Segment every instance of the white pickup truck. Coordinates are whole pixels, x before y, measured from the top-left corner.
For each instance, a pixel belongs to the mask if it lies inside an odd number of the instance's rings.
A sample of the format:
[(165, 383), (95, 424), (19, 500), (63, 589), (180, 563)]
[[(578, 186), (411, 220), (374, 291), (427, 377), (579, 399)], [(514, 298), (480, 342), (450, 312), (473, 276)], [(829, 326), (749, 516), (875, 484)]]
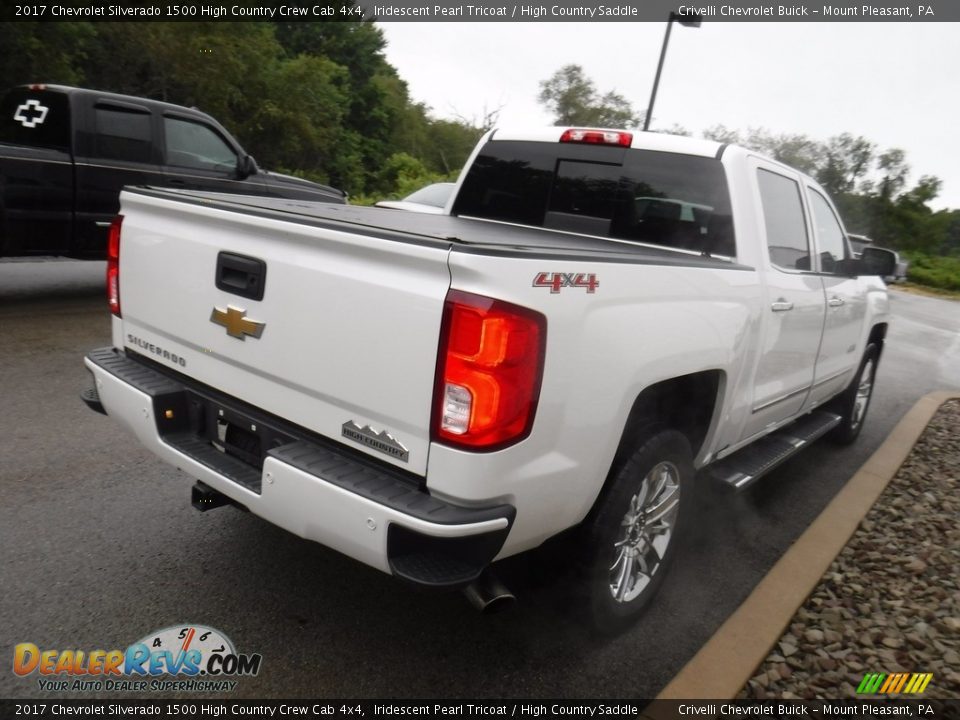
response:
[(113, 346), (91, 351), (85, 361), (95, 380), (83, 399), (130, 430), (146, 447), (196, 480), (193, 503), (202, 509), (234, 503), (288, 530), (423, 587), (481, 589), (491, 562), (534, 548), (571, 529), (574, 565), (596, 626), (613, 631), (633, 619), (658, 589), (691, 507), (695, 472), (740, 489), (822, 434), (852, 442), (863, 425), (888, 324), (888, 297), (882, 280), (891, 258), (881, 249), (854, 258), (837, 211), (814, 180), (741, 147), (653, 133), (552, 128), (533, 132), (492, 131), (480, 140), (442, 215), (152, 188), (127, 188), (111, 232), (107, 275)]

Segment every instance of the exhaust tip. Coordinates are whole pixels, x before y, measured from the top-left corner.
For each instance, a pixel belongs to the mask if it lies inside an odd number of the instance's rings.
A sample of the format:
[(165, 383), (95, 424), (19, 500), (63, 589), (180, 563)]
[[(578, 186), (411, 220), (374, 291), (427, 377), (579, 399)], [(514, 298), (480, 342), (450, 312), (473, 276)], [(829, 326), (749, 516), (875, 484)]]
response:
[(493, 614), (505, 611), (513, 607), (516, 602), (516, 597), (499, 580), (491, 571), (486, 570), (472, 583), (463, 590), (464, 594), (470, 603), (480, 612), (484, 614)]

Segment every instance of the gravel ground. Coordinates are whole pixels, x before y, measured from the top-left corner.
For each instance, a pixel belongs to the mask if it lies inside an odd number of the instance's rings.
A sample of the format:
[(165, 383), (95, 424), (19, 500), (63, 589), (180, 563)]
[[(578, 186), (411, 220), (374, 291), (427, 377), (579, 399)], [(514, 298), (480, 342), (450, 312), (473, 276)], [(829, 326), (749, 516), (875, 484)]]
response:
[(923, 696), (937, 699), (960, 698), (960, 401), (952, 400), (942, 405), (901, 468), (791, 622), (787, 630), (740, 694), (738, 698), (827, 699), (852, 698), (864, 674), (870, 672), (928, 672), (934, 675)]

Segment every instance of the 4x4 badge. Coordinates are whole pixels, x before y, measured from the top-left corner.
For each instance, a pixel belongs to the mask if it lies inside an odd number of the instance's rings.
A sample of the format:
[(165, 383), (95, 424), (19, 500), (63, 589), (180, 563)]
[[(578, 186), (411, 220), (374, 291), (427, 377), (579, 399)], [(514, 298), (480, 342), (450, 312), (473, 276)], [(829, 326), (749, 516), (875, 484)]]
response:
[(228, 305), (226, 310), (214, 306), (210, 319), (211, 322), (224, 326), (230, 336), (244, 341), (248, 335), (259, 340), (265, 327), (265, 323), (247, 318), (245, 310)]

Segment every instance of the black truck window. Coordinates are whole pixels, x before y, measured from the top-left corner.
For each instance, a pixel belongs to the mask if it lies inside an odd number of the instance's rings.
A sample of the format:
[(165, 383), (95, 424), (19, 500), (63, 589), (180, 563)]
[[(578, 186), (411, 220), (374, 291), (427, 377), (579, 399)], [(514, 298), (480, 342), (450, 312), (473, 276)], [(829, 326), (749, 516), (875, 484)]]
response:
[(731, 257), (736, 254), (727, 181), (720, 161), (710, 158), (658, 151), (537, 142), (491, 141), (482, 149), (464, 182), (453, 209), (453, 214), (505, 221)]
[(9, 91), (0, 102), (0, 142), (23, 145), (66, 149), (70, 147), (70, 115), (68, 98), (65, 94), (57, 92), (32, 91), (25, 88), (20, 88)]
[(96, 156), (103, 159), (147, 163), (153, 162), (153, 145), (151, 127), (151, 115), (147, 112), (141, 112), (98, 104), (95, 109), (96, 123)]
[(212, 129), (200, 123), (169, 117), (163, 117), (166, 151), (166, 163), (175, 166), (232, 173), (236, 170), (238, 159), (237, 155), (223, 139)]

